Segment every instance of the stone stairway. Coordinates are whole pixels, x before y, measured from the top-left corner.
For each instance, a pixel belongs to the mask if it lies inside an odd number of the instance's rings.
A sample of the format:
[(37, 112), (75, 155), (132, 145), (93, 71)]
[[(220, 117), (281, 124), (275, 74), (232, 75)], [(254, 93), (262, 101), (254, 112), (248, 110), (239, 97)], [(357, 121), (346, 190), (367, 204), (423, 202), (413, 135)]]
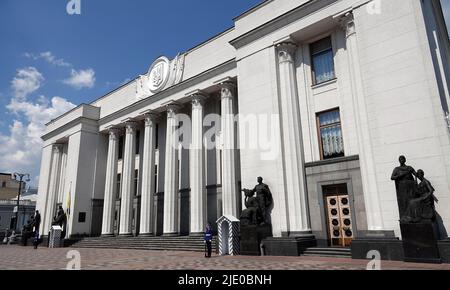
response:
[(346, 258), (351, 258), (351, 252), (350, 248), (330, 248), (332, 247), (326, 248), (315, 247), (313, 248), (309, 248), (305, 250), (303, 254), (304, 256), (323, 257)]
[[(155, 237), (141, 237), (97, 237), (85, 238), (71, 243), (70, 247), (77, 248), (98, 248), (121, 249), (157, 250), (184, 251), (204, 252), (205, 248), (203, 237), (192, 237), (188, 236), (170, 237), (157, 236)], [(216, 252), (216, 240), (213, 240), (212, 245), (213, 252)]]

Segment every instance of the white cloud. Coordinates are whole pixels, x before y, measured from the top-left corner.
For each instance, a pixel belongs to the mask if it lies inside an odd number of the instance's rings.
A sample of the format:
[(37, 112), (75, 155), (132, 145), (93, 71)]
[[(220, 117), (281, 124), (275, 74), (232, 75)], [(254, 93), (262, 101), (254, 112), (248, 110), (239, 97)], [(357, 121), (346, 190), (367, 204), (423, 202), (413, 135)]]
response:
[(65, 62), (64, 59), (58, 59), (52, 52), (48, 51), (44, 52), (42, 52), (36, 55), (37, 54), (29, 53), (24, 53), (24, 56), (35, 60), (42, 59), (49, 63), (53, 65), (64, 67), (72, 67), (72, 64)]
[(34, 92), (40, 88), (41, 84), (44, 80), (44, 78), (40, 72), (36, 68), (32, 67), (26, 67), (28, 68), (19, 69), (16, 75), (11, 82), (11, 87), (13, 91), (15, 98), (22, 99), (26, 98), (30, 94)]
[(66, 84), (76, 89), (88, 88), (92, 88), (94, 86), (95, 82), (95, 72), (93, 69), (89, 68), (90, 69), (82, 70), (76, 70), (72, 69), (71, 73), (71, 77), (63, 81)]
[[(37, 185), (37, 177), (40, 169), (40, 165), (42, 142), (41, 137), (45, 131), (45, 124), (64, 113), (75, 107), (75, 105), (63, 98), (56, 96), (50, 100), (43, 96), (39, 97), (36, 102), (32, 102), (19, 95), (12, 98), (7, 108), (14, 116), (12, 125), (9, 128), (9, 133), (5, 134), (0, 134), (0, 156), (2, 156), (0, 164), (0, 172), (12, 172), (19, 171), (32, 174), (32, 185)], [(20, 77), (21, 71), (19, 70), (15, 79)]]

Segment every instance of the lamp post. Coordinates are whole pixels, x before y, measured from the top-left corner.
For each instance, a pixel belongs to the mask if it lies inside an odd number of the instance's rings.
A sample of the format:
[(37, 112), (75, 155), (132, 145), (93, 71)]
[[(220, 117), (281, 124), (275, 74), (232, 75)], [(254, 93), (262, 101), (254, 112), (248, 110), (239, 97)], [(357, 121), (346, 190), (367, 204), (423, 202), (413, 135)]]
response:
[(17, 205), (15, 216), (15, 222), (14, 229), (16, 232), (17, 233), (18, 232), (17, 225), (18, 227), (19, 209), (20, 197), (22, 189), (22, 185), (24, 177), (27, 177), (26, 180), (28, 183), (30, 180), (30, 174), (26, 173), (25, 174), (19, 173), (14, 173), (13, 175), (13, 179), (17, 181), (19, 181), (19, 189), (18, 193), (16, 207)]

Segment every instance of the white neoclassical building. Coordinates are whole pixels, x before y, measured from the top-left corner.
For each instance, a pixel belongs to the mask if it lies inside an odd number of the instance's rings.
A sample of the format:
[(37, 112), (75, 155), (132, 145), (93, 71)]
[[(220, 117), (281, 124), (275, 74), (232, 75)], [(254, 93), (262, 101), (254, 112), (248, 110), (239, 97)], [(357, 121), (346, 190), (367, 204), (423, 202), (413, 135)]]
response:
[(381, 241), (394, 252), (401, 237), (396, 190), (390, 177), (400, 155), (406, 155), (408, 164), (423, 169), (436, 190), (438, 219), (442, 235), (446, 237), (445, 229), (450, 227), (450, 142), (449, 121), (450, 47), (441, 7), (438, 0), (268, 0), (234, 18), (234, 26), (199, 45), (170, 59), (162, 57), (154, 61), (148, 72), (89, 104), (82, 104), (47, 124), (44, 140), (37, 207), (42, 215), (41, 235), (47, 234), (58, 204), (69, 211), (68, 236), (159, 235), (174, 236), (200, 234), (208, 221), (213, 224), (222, 214), (239, 217), (242, 207), (242, 188), (253, 188), (259, 175), (270, 188), (274, 199), (271, 214), (273, 237), (269, 242), (280, 246), (312, 239), (319, 246), (347, 246), (353, 243), (362, 247)]

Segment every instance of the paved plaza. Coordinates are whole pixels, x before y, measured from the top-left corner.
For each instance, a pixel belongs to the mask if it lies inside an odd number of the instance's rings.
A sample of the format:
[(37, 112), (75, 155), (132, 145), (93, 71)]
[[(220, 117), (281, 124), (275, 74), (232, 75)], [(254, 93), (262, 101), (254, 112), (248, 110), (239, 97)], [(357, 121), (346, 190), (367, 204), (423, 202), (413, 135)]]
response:
[[(35, 251), (32, 247), (8, 246), (0, 246), (0, 270), (57, 270), (66, 269), (69, 259), (66, 254), (73, 249), (80, 252), (82, 270), (215, 270), (366, 270), (367, 261), (336, 258), (312, 257), (269, 257), (227, 256), (223, 257), (215, 256), (210, 259), (203, 258), (202, 253), (188, 252), (156, 251), (113, 249), (84, 249), (64, 248), (56, 249), (40, 248)], [(437, 265), (433, 264), (420, 264), (382, 261), (381, 266), (382, 270), (400, 270), (404, 269), (411, 270), (450, 270), (450, 264)]]

